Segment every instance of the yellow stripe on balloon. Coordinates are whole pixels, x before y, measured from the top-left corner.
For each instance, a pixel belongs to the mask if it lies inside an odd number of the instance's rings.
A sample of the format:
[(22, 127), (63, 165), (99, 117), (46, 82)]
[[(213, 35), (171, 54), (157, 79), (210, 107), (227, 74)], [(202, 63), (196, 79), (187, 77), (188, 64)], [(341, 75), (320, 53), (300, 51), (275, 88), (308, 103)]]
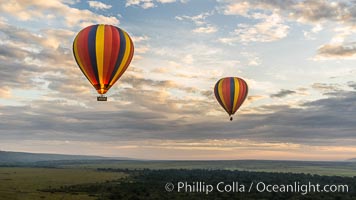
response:
[(223, 102), (224, 108), (228, 113), (226, 105), (224, 98), (223, 92), (221, 91), (223, 91), (222, 84), (222, 82), (225, 80), (221, 80), (219, 83), (218, 88), (219, 97), (220, 97), (222, 104)]
[(78, 37), (76, 37), (74, 41), (73, 47), (76, 60), (81, 70), (85, 75), (87, 79), (88, 79), (91, 84), (92, 84), (91, 80), (90, 80), (88, 75), (83, 66), (83, 64), (80, 58), (80, 56), (78, 56), (78, 48), (77, 43)]
[(119, 76), (121, 73), (128, 60), (130, 53), (131, 46), (130, 39), (128, 35), (125, 31), (121, 31), (124, 33), (125, 41), (126, 45), (124, 53), (125, 51), (125, 53), (118, 69), (114, 77), (111, 81), (109, 85), (110, 85), (110, 86), (114, 84), (119, 77)]
[(104, 34), (105, 28), (105, 26), (101, 24), (101, 25), (98, 26), (96, 33), (96, 55), (98, 72), (99, 82), (101, 90), (104, 88), (103, 74), (104, 62), (104, 40), (105, 32)]
[(233, 112), (233, 113), (235, 112), (237, 108), (236, 109), (237, 105), (238, 99), (240, 91), (240, 86), (239, 81), (235, 76), (234, 79), (234, 86), (235, 90), (234, 95)]

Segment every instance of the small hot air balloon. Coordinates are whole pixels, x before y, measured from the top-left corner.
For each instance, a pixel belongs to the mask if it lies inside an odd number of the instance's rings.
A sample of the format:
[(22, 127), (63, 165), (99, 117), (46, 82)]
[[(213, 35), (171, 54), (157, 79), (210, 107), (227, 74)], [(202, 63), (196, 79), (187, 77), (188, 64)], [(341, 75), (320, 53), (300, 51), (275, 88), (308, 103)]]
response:
[(247, 97), (248, 89), (247, 83), (242, 79), (237, 77), (226, 77), (221, 79), (215, 84), (214, 93), (216, 98), (219, 103), (225, 110), (229, 115), (230, 117), (230, 121), (234, 120), (233, 119), (232, 116), (239, 108)]
[(100, 95), (97, 98), (98, 101), (105, 101), (108, 99), (104, 95), (122, 75), (129, 65), (132, 59), (134, 51), (134, 45), (129, 35), (123, 30), (117, 27), (110, 25), (99, 24), (86, 27), (79, 32), (73, 42), (73, 51), (76, 62), (83, 73)]

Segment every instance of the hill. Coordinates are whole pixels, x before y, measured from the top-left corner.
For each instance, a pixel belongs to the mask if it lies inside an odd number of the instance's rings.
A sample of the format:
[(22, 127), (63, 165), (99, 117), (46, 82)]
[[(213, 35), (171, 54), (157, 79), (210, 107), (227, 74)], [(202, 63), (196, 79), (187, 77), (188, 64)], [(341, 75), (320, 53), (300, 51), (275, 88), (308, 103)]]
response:
[[(8, 164), (29, 163), (34, 163), (39, 162), (46, 161), (75, 160), (102, 160), (113, 159), (113, 158), (102, 157), (98, 156), (92, 156), (72, 155), (55, 154), (37, 153), (17, 152), (0, 151), (0, 164)], [(120, 158), (116, 158), (114, 159), (119, 159)]]

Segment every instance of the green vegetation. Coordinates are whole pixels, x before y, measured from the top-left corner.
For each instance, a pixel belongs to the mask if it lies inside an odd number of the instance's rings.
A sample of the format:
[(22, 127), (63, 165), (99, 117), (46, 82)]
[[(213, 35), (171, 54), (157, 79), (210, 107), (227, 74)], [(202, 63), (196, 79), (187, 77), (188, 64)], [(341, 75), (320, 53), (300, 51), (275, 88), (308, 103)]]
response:
[(95, 170), (85, 169), (63, 169), (41, 168), (21, 168), (14, 167), (10, 168), (0, 168), (0, 200), (34, 200), (45, 199), (54, 200), (58, 199), (73, 200), (91, 200), (96, 198), (91, 197), (86, 194), (76, 193), (59, 193), (53, 194), (38, 191), (41, 189), (48, 189), (71, 185), (87, 183), (95, 183), (104, 182), (110, 180), (117, 180), (126, 176), (124, 173), (104, 172), (100, 172)]
[(60, 164), (63, 167), (76, 167), (94, 169), (98, 168), (139, 169), (217, 169), (234, 170), (260, 172), (273, 172), (296, 173), (305, 173), (329, 176), (350, 176), (348, 177), (356, 176), (356, 162), (318, 162), (296, 161), (270, 161), (248, 160), (224, 161), (126, 161), (115, 161), (69, 162)]

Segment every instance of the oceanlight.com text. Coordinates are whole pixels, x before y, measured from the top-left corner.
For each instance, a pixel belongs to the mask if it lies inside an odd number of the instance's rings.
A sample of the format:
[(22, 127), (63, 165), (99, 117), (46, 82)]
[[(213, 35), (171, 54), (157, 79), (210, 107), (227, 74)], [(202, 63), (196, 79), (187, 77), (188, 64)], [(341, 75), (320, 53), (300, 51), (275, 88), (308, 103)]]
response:
[(265, 192), (272, 193), (298, 193), (302, 195), (305, 195), (309, 193), (345, 193), (349, 192), (349, 186), (345, 184), (327, 184), (323, 185), (316, 183), (312, 183), (310, 182), (306, 183), (294, 182), (290, 184), (269, 184), (262, 182), (252, 182), (249, 184), (242, 184), (237, 181), (233, 182), (219, 182), (215, 184), (211, 184), (200, 181), (194, 182), (187, 182), (167, 183), (165, 186), (165, 190), (169, 192), (175, 191), (181, 193), (203, 193), (208, 194), (212, 192), (227, 193), (233, 192), (234, 193), (249, 193), (254, 192), (261, 193)]

